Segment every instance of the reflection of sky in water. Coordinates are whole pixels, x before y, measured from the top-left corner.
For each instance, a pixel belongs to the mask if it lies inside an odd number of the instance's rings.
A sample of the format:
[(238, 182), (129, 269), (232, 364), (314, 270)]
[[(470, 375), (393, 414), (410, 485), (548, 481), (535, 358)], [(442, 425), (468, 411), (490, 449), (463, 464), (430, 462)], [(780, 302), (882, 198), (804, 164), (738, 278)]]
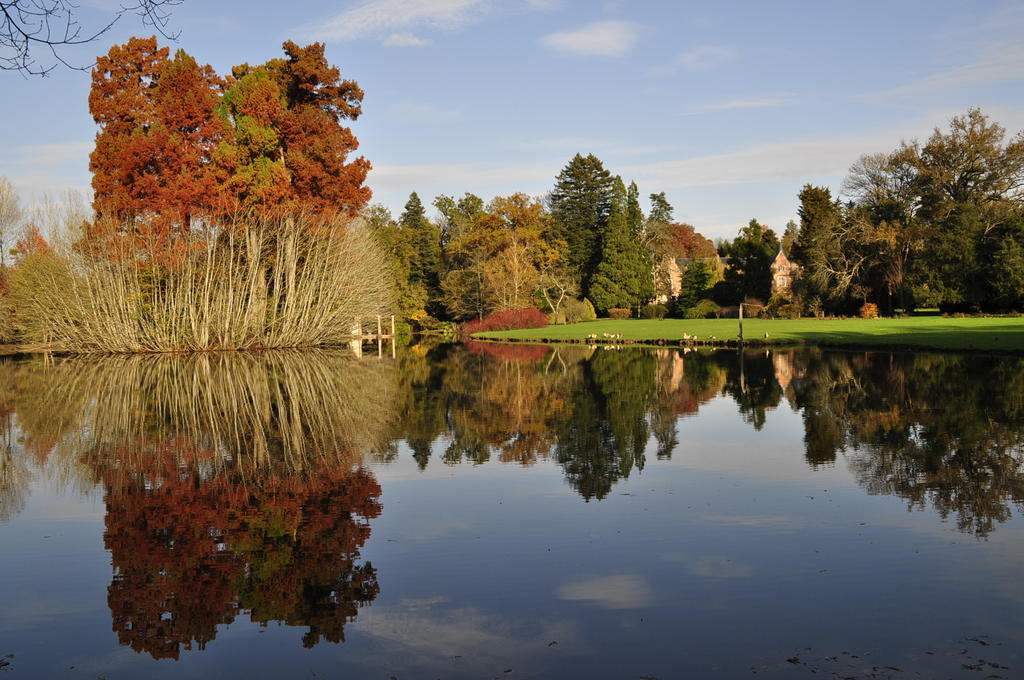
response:
[[(242, 615), (219, 627), (206, 648), (158, 662), (117, 644), (107, 599), (112, 557), (104, 548), (104, 499), (102, 486), (86, 496), (62, 483), (60, 459), (35, 468), (24, 510), (0, 529), (0, 656), (13, 652), (12, 677), (52, 677), (75, 671), (103, 676), (352, 677), (751, 677), (800, 677), (834, 672), (867, 678), (873, 667), (894, 666), (926, 676), (979, 677), (970, 667), (979, 657), (1011, 668), (987, 670), (1012, 678), (1024, 646), (1019, 575), (1024, 567), (1024, 537), (1017, 517), (999, 523), (983, 540), (957, 529), (956, 516), (943, 520), (930, 506), (908, 513), (906, 500), (891, 494), (867, 492), (849, 468), (850, 451), (839, 452), (834, 464), (810, 466), (805, 458), (803, 414), (783, 399), (766, 412), (760, 431), (740, 420), (733, 397), (717, 395), (677, 421), (677, 442), (671, 459), (658, 459), (653, 440), (647, 442), (644, 466), (615, 479), (604, 499), (587, 502), (567, 482), (564, 463), (552, 454), (526, 466), (491, 458), (483, 464), (442, 462), (451, 437), (438, 438), (424, 470), (403, 441), (389, 461), (369, 466), (381, 490), (382, 513), (368, 521), (372, 534), (357, 559), (374, 567), (381, 592), (346, 625), (344, 643), (301, 647), (306, 627), (299, 621), (258, 626)], [(451, 408), (486, 410), (480, 404), (455, 403)]]

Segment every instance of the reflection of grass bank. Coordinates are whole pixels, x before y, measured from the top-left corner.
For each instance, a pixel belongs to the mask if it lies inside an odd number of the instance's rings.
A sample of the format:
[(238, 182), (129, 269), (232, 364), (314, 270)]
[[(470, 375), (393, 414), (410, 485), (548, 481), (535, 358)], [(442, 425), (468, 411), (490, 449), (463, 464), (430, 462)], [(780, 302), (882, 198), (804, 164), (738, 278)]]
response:
[[(897, 319), (793, 320), (744, 319), (744, 334), (747, 341), (772, 344), (803, 343), (830, 345), (927, 348), (961, 350), (1024, 351), (1024, 318), (969, 318), (910, 317)], [(623, 340), (680, 342), (684, 335), (695, 336), (699, 342), (721, 343), (738, 340), (738, 324), (737, 319), (607, 320), (534, 329), (481, 333), (474, 336), (483, 339), (520, 340), (538, 342), (585, 342), (588, 335), (597, 334), (597, 343), (609, 342), (602, 334), (621, 334)]]

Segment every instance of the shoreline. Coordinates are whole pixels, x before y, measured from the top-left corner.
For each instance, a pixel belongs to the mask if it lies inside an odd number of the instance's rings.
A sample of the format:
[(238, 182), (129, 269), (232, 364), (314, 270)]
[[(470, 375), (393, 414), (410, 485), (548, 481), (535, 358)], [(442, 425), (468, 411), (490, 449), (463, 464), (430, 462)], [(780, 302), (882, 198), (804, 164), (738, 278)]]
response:
[(987, 354), (1001, 356), (1024, 356), (1024, 349), (999, 349), (967, 347), (956, 348), (916, 344), (831, 342), (820, 340), (747, 340), (743, 342), (736, 340), (718, 340), (692, 341), (661, 339), (622, 339), (597, 343), (584, 339), (499, 338), (474, 336), (460, 342), (478, 342), (550, 346), (557, 345), (580, 345), (598, 349), (621, 349), (625, 347), (643, 348), (698, 349), (736, 349), (773, 350), (818, 347), (834, 350), (955, 353)]
[(873, 350), (894, 349), (902, 351), (930, 350), (937, 351), (988, 352), (1011, 355), (1024, 354), (1024, 318), (1010, 317), (904, 317), (906, 318), (817, 320), (748, 319), (743, 322), (744, 340), (740, 342), (738, 322), (733, 319), (602, 320), (530, 329), (482, 332), (470, 337), (474, 341), (531, 342), (543, 344), (636, 345), (683, 347), (750, 348), (794, 346), (846, 347)]

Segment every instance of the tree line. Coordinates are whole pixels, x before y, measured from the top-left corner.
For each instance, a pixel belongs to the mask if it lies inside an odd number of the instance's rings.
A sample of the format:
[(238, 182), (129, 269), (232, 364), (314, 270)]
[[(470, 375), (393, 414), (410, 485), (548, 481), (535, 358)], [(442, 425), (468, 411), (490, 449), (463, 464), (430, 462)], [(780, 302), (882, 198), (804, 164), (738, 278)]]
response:
[(952, 119), (947, 131), (936, 130), (925, 142), (903, 142), (892, 152), (863, 155), (852, 167), (841, 189), (847, 201), (835, 200), (827, 188), (806, 185), (800, 193), (800, 230), (794, 245), (793, 258), (806, 269), (799, 296), (838, 311), (860, 303), (872, 301), (889, 312), (935, 306), (947, 311), (1021, 311), (1024, 305), (1024, 132), (1008, 140), (1005, 129), (975, 108)]
[[(664, 193), (649, 194), (646, 215), (636, 182), (625, 183), (593, 155), (576, 154), (560, 172), (551, 191), (541, 198), (515, 194), (486, 201), (470, 193), (435, 197), (436, 218), (430, 219), (422, 199), (414, 192), (397, 220), (381, 205), (370, 206), (362, 214), (391, 252), (400, 314), (429, 325), (434, 319), (464, 321), (508, 309), (538, 306), (556, 322), (578, 321), (598, 315), (703, 316), (735, 314), (738, 303), (746, 302), (779, 316), (856, 314), (869, 302), (888, 314), (937, 307), (949, 312), (1004, 312), (1024, 309), (1024, 136), (1007, 139), (1006, 131), (978, 109), (952, 119), (948, 131), (937, 130), (924, 142), (904, 142), (892, 152), (864, 155), (854, 163), (837, 196), (826, 186), (805, 185), (799, 193), (798, 221), (789, 221), (780, 233), (753, 218), (734, 238), (713, 243), (690, 225), (676, 221)], [(773, 291), (771, 264), (781, 250), (800, 268), (790, 289)]]
[(397, 219), (382, 205), (371, 206), (362, 214), (392, 254), (399, 312), (412, 320), (436, 319), (464, 321), (502, 310), (538, 306), (560, 321), (576, 321), (615, 309), (635, 313), (668, 290), (668, 280), (660, 265), (672, 257), (707, 257), (715, 254), (714, 245), (689, 225), (673, 220), (673, 208), (662, 193), (649, 194), (650, 210), (645, 216), (638, 186), (612, 174), (596, 156), (576, 154), (558, 175), (553, 190), (543, 199), (520, 193), (497, 197), (488, 202), (469, 192), (458, 198), (443, 194), (432, 201), (438, 217), (431, 221), (421, 198), (414, 191)]

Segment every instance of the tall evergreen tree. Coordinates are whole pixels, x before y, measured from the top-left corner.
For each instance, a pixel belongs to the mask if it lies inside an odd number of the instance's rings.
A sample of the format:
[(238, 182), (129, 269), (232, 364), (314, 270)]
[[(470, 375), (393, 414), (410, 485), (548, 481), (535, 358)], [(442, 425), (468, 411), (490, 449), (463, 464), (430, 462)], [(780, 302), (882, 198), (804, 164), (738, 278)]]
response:
[(807, 296), (821, 298), (832, 297), (829, 285), (830, 273), (830, 264), (840, 258), (840, 231), (843, 224), (842, 208), (838, 201), (833, 200), (830, 189), (806, 184), (798, 195), (800, 206), (798, 210), (800, 225), (791, 255), (792, 260), (804, 269), (802, 285)]
[(650, 194), (649, 197), (651, 204), (651, 211), (648, 217), (648, 221), (652, 223), (668, 224), (673, 221), (674, 208), (667, 200), (664, 192)]
[(600, 257), (601, 237), (611, 210), (612, 177), (600, 160), (593, 155), (584, 156), (577, 154), (562, 170), (556, 179), (556, 185), (549, 198), (549, 207), (557, 225), (555, 236), (567, 244), (567, 261), (584, 293), (589, 292), (589, 284)]
[(716, 299), (721, 304), (737, 304), (750, 297), (766, 302), (769, 298), (771, 291), (771, 275), (770, 266), (779, 248), (779, 241), (773, 230), (753, 219), (740, 232), (736, 239), (722, 248), (730, 258), (730, 265), (725, 274), (725, 278), (721, 285), (716, 286)]
[(589, 297), (598, 310), (606, 311), (612, 308), (634, 308), (648, 301), (654, 294), (653, 272), (650, 259), (637, 238), (629, 229), (627, 208), (628, 196), (620, 178), (616, 178), (613, 185), (611, 211), (605, 230), (601, 252), (601, 258), (594, 275)]
[(712, 283), (714, 275), (707, 262), (703, 260), (696, 260), (688, 265), (681, 275), (680, 291), (673, 304), (673, 313), (681, 316), (685, 311), (699, 302), (702, 298), (706, 297)]
[(787, 255), (791, 255), (799, 234), (799, 227), (795, 221), (789, 220), (786, 224), (781, 241), (783, 250)]
[(399, 227), (407, 233), (415, 254), (411, 264), (410, 283), (423, 283), (431, 300), (436, 300), (440, 294), (439, 284), (441, 257), (439, 229), (427, 218), (424, 207), (416, 192), (412, 192), (399, 219)]
[(627, 192), (627, 200), (626, 207), (628, 227), (635, 238), (639, 238), (644, 230), (644, 217), (639, 198), (639, 191), (636, 183), (633, 180), (629, 185)]

